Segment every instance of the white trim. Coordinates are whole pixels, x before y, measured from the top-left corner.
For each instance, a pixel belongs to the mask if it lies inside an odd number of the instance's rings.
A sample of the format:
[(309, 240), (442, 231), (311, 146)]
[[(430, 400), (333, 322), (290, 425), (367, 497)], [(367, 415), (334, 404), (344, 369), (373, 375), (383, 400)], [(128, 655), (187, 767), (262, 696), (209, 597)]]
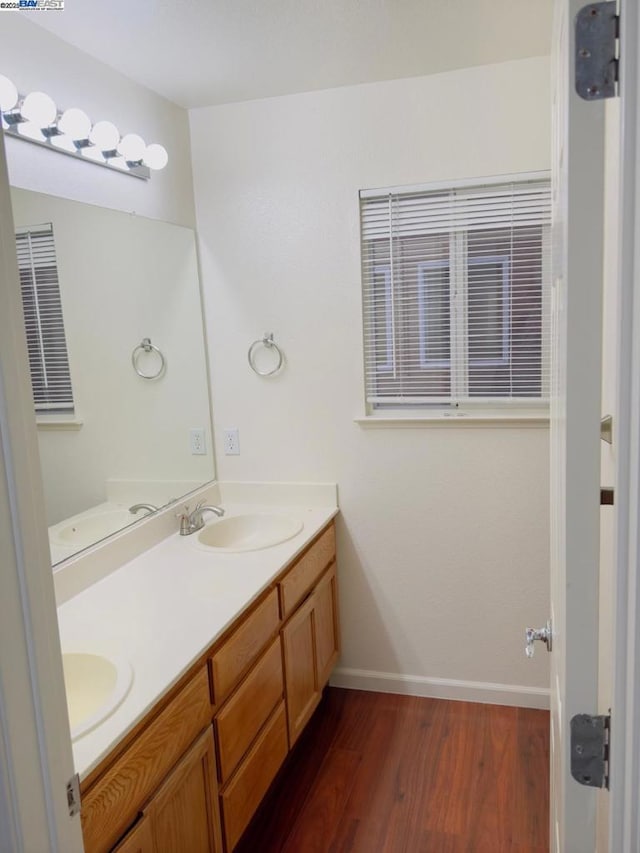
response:
[(549, 709), (551, 691), (547, 688), (429, 677), (341, 667), (334, 670), (330, 680), (332, 686), (343, 688), (459, 701), (463, 701), (528, 708)]
[(373, 415), (354, 418), (354, 422), (363, 428), (438, 428), (461, 427), (490, 428), (549, 428), (549, 413), (504, 414), (492, 413), (484, 415), (463, 413), (454, 410), (449, 413), (438, 412), (432, 415), (408, 416), (379, 416)]
[(83, 420), (77, 417), (60, 415), (54, 415), (36, 414), (36, 425), (38, 431), (76, 431), (81, 429), (84, 424)]
[(423, 192), (498, 185), (515, 182), (550, 180), (551, 172), (546, 170), (532, 172), (514, 173), (508, 173), (500, 175), (483, 176), (425, 183), (374, 188), (359, 191), (360, 199), (380, 197), (389, 194)]
[(640, 299), (638, 231), (640, 227), (640, 177), (637, 168), (640, 134), (638, 128), (640, 113), (640, 69), (637, 58), (637, 49), (640, 36), (640, 19), (636, 2), (621, 0), (621, 127), (619, 223), (618, 340), (618, 411), (614, 421), (614, 445), (617, 449), (616, 492), (616, 514), (617, 518), (614, 611), (614, 692), (612, 706), (611, 782), (609, 849), (614, 853), (637, 853), (640, 843), (640, 817), (637, 806), (640, 795), (640, 656), (640, 461)]

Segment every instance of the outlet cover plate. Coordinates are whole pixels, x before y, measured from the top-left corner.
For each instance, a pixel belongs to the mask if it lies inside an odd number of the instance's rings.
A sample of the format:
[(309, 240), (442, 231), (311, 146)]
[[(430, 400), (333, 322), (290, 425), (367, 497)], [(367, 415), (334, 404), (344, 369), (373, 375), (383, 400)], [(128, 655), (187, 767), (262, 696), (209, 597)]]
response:
[(224, 430), (224, 451), (225, 455), (240, 455), (239, 432), (238, 428), (229, 428)]

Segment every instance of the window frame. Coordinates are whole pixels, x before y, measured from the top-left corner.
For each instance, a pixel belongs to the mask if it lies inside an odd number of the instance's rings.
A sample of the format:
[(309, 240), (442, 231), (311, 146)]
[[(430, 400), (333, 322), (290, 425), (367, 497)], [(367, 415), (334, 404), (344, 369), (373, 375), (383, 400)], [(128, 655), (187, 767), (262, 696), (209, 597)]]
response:
[[(550, 279), (550, 251), (551, 229), (549, 224), (543, 224), (541, 228), (542, 324), (542, 397), (478, 397), (455, 401), (463, 384), (459, 375), (451, 377), (451, 400), (440, 397), (416, 397), (400, 401), (394, 398), (372, 402), (368, 398), (366, 384), (363, 388), (364, 414), (353, 419), (362, 426), (404, 426), (437, 424), (443, 422), (472, 425), (486, 425), (495, 422), (507, 425), (547, 426), (549, 422), (550, 394), (550, 382), (544, 367), (550, 358), (550, 340), (551, 332), (550, 313), (553, 284)], [(551, 172), (544, 170), (520, 173), (368, 189), (359, 191), (360, 206), (364, 200), (386, 196), (420, 193), (434, 193), (531, 182), (551, 182)], [(512, 321), (509, 294), (508, 296), (511, 256), (498, 252), (484, 257), (479, 255), (470, 261), (471, 265), (480, 264), (488, 260), (504, 264), (503, 279), (507, 288), (503, 302), (503, 322), (504, 336), (508, 338)], [(459, 244), (451, 248), (449, 261), (440, 260), (419, 262), (427, 266), (452, 268), (465, 262), (467, 231), (451, 232), (450, 240)], [(472, 362), (475, 366), (508, 366), (508, 360), (487, 359), (471, 362), (464, 352), (465, 373)], [(449, 360), (423, 360), (423, 342), (421, 338), (420, 345), (420, 367), (425, 370), (447, 365)], [(362, 354), (368, 351), (364, 320), (366, 316), (365, 291), (362, 286)], [(361, 270), (364, 276), (367, 241), (361, 238)], [(456, 340), (455, 345), (460, 360), (460, 349), (466, 350), (466, 332), (463, 340)], [(460, 318), (455, 326), (452, 313), (452, 338), (454, 329), (466, 324), (466, 316)], [(362, 380), (366, 383), (367, 372), (365, 367)], [(466, 291), (467, 279), (466, 273), (463, 278)], [(451, 350), (453, 354), (454, 343), (452, 339)]]
[[(23, 317), (23, 325), (27, 341), (27, 350), (34, 409), (38, 425), (51, 425), (57, 427), (78, 426), (82, 424), (77, 415), (76, 402), (73, 386), (59, 275), (59, 268), (53, 224), (49, 222), (15, 228), (15, 241)], [(40, 372), (45, 379), (47, 374), (58, 375), (64, 374), (64, 390), (70, 399), (53, 401), (41, 399), (34, 386), (34, 375)], [(46, 249), (50, 253), (49, 264), (36, 263), (32, 242), (33, 238), (44, 238), (49, 240)], [(51, 310), (58, 311), (57, 325), (58, 340), (47, 344), (44, 332), (46, 325), (51, 325)], [(40, 361), (34, 362), (29, 338), (35, 333), (37, 338), (36, 343)], [(30, 319), (25, 300), (25, 292), (28, 288), (34, 304), (34, 313)], [(26, 240), (29, 249), (18, 249), (19, 241)], [(55, 308), (52, 309), (52, 297), (55, 289)], [(43, 315), (40, 309), (41, 301), (46, 308)], [(38, 277), (38, 270), (44, 270), (42, 278)], [(64, 367), (60, 367), (62, 350)], [(26, 283), (23, 278), (26, 272), (28, 279)]]

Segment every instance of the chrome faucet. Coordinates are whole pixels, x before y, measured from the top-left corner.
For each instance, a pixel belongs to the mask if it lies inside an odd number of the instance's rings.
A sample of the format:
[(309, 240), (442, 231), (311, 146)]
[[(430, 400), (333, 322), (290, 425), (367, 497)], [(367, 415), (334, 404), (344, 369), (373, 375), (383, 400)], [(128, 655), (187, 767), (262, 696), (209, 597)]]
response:
[(219, 517), (223, 516), (225, 512), (223, 508), (216, 506), (199, 503), (190, 514), (188, 506), (184, 506), (184, 512), (178, 513), (176, 517), (180, 520), (180, 528), (179, 532), (181, 536), (189, 535), (201, 529), (204, 525), (204, 513), (208, 511), (213, 513)]
[(133, 505), (129, 508), (129, 512), (133, 515), (137, 514), (141, 510), (146, 510), (147, 514), (151, 514), (158, 511), (158, 507), (154, 505), (146, 503), (139, 503)]

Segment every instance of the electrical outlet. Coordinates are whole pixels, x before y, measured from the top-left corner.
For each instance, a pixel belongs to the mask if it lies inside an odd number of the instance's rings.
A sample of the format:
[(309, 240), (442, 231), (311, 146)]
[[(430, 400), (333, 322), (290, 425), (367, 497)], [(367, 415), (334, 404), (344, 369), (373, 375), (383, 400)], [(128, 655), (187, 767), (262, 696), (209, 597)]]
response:
[(204, 428), (192, 428), (190, 431), (190, 446), (192, 455), (206, 455), (206, 447), (205, 432)]
[(238, 428), (230, 428), (224, 430), (224, 451), (225, 455), (240, 455), (239, 432)]

